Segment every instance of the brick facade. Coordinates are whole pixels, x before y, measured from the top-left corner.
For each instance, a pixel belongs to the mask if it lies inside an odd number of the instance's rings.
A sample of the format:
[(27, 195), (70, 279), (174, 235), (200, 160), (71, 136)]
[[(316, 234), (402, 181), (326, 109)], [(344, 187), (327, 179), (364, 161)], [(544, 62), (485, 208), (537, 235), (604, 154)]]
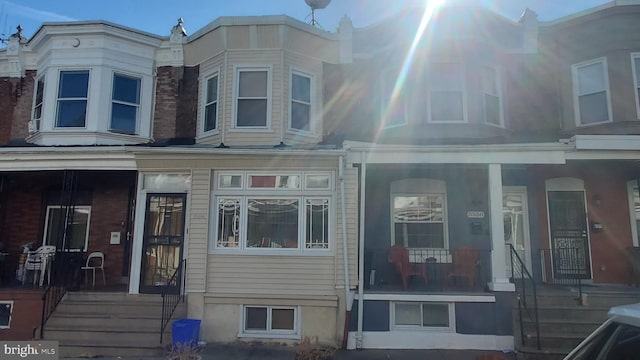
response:
[(10, 140), (15, 140), (20, 141), (24, 139), (29, 135), (28, 130), (28, 124), (31, 119), (34, 93), (34, 89), (36, 70), (28, 70), (20, 81), (20, 85), (16, 95), (16, 104), (13, 116), (13, 121), (11, 131)]

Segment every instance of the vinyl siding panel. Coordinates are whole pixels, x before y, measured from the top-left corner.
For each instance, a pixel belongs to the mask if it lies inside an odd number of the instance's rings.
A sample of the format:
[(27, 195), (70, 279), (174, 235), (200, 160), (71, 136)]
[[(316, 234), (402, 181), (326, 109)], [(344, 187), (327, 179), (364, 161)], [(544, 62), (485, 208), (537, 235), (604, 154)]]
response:
[[(356, 286), (358, 278), (357, 274), (358, 250), (358, 199), (359, 195), (358, 186), (358, 173), (357, 169), (352, 167), (347, 163), (344, 174), (345, 194), (345, 210), (347, 229), (347, 238), (350, 285)], [(341, 193), (339, 179), (336, 185), (337, 197), (338, 203), (336, 207), (337, 218), (336, 225), (336, 253), (335, 272), (336, 276), (335, 281), (337, 286), (344, 286), (344, 271), (343, 248), (342, 223), (342, 216), (340, 209), (341, 204), (340, 199)]]
[(257, 27), (257, 44), (258, 48), (268, 49), (271, 48), (280, 48), (280, 44), (279, 25), (262, 25)]
[(339, 62), (339, 43), (336, 41), (330, 41), (310, 33), (305, 32), (294, 28), (288, 28), (284, 41), (284, 48), (287, 50), (293, 51), (320, 59), (325, 59), (329, 62)]
[(225, 44), (226, 40), (225, 36), (226, 28), (219, 28), (210, 32), (195, 40), (184, 45), (184, 61), (186, 66), (192, 66), (203, 63), (212, 57), (222, 53), (225, 49)]
[(227, 49), (246, 49), (250, 47), (250, 26), (227, 26)]
[(192, 182), (189, 212), (189, 239), (187, 253), (187, 289), (194, 291), (201, 291), (205, 289), (206, 279), (207, 254), (208, 244), (210, 176), (212, 172), (208, 169), (196, 169), (192, 171)]

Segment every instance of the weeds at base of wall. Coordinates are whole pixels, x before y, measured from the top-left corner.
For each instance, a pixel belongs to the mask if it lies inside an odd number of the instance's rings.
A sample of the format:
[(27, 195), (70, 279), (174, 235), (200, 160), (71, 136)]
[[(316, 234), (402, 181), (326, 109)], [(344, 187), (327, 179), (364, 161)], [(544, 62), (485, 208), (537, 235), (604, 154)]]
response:
[(317, 338), (315, 339), (315, 343), (312, 343), (308, 337), (305, 337), (297, 347), (296, 350), (295, 360), (333, 360), (335, 356), (335, 350), (336, 349), (320, 345)]
[(167, 345), (167, 353), (166, 358), (169, 360), (201, 360), (201, 355), (199, 354), (202, 349), (190, 343), (176, 343), (176, 347), (171, 344)]

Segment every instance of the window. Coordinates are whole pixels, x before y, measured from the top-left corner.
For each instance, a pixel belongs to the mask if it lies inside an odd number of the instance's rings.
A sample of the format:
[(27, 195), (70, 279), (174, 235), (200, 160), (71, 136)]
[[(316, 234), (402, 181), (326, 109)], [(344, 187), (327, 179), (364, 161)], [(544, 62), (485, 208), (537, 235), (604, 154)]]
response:
[(452, 306), (447, 303), (429, 303), (408, 302), (404, 303), (393, 303), (392, 323), (396, 329), (414, 329), (418, 328), (429, 329), (453, 329), (453, 325)]
[(140, 91), (141, 79), (118, 74), (114, 74), (113, 79), (112, 105), (111, 112), (111, 121), (110, 130), (116, 132), (131, 134), (135, 134), (137, 126), (140, 101)]
[(297, 313), (298, 309), (294, 307), (262, 306), (244, 306), (242, 324), (242, 335), (247, 336), (273, 335), (277, 336), (288, 337), (294, 336), (296, 339), (298, 332), (298, 324)]
[(462, 122), (466, 121), (464, 105), (464, 75), (462, 65), (457, 63), (432, 63), (429, 74), (429, 97), (430, 121), (435, 122)]
[(299, 73), (292, 73), (291, 82), (291, 97), (290, 120), (290, 128), (296, 130), (307, 131), (311, 131), (312, 92), (312, 81), (311, 77), (303, 75)]
[(206, 79), (205, 99), (204, 108), (204, 126), (203, 131), (206, 132), (210, 131), (217, 130), (218, 102), (218, 77), (217, 72), (216, 74)]
[[(217, 194), (214, 198), (216, 229), (215, 249), (232, 249), (253, 251), (263, 249), (281, 252), (301, 251), (306, 252), (330, 248), (331, 214), (332, 188), (329, 174), (282, 174), (284, 175), (250, 174), (217, 174)], [(243, 177), (249, 178), (244, 188)], [(299, 180), (304, 178), (307, 180), (303, 185)]]
[(446, 195), (446, 186), (443, 181), (427, 179), (406, 179), (393, 182), (391, 186), (392, 196), (391, 207), (392, 205), (393, 244), (400, 244), (407, 248), (431, 248), (442, 249), (448, 247), (447, 234)]
[(639, 183), (639, 179), (627, 181), (629, 211), (630, 215), (632, 235), (633, 246), (639, 246), (638, 237), (640, 233), (640, 194), (638, 189)]
[(573, 65), (574, 96), (574, 100), (576, 116), (576, 122), (577, 126), (594, 124), (611, 121), (611, 115), (607, 69), (606, 59), (603, 58), (585, 63)]
[(9, 329), (10, 327), (12, 310), (13, 306), (13, 301), (1, 301), (0, 304), (0, 329)]
[(384, 71), (381, 82), (382, 91), (380, 104), (381, 106), (381, 116), (383, 128), (390, 128), (407, 124), (407, 102), (403, 87), (398, 79), (399, 75), (399, 70)]
[(265, 69), (238, 69), (236, 73), (237, 92), (236, 95), (236, 120), (235, 124), (237, 128), (267, 128), (269, 125), (269, 113), (270, 103), (269, 99), (270, 89), (270, 78), (269, 71)]
[(632, 53), (631, 55), (633, 75), (634, 79), (634, 87), (636, 103), (637, 116), (640, 120), (640, 53)]
[(491, 67), (483, 67), (483, 78), (484, 108), (485, 122), (492, 125), (503, 126), (500, 88), (499, 83), (499, 78), (497, 70)]
[(61, 71), (58, 89), (58, 104), (56, 122), (56, 127), (85, 127), (89, 76), (89, 70), (81, 71)]
[(33, 112), (33, 126), (35, 131), (38, 131), (40, 128), (40, 124), (42, 117), (43, 104), (44, 92), (44, 76), (41, 76), (36, 83), (36, 89), (34, 101)]
[[(91, 206), (81, 206), (69, 207), (69, 216), (71, 219), (65, 217), (66, 213), (66, 207), (55, 205), (47, 207), (44, 245), (54, 245), (65, 250), (87, 251)], [(72, 220), (71, 227), (67, 234), (64, 234), (64, 227), (65, 221)], [(61, 245), (57, 240), (61, 235), (63, 239)]]

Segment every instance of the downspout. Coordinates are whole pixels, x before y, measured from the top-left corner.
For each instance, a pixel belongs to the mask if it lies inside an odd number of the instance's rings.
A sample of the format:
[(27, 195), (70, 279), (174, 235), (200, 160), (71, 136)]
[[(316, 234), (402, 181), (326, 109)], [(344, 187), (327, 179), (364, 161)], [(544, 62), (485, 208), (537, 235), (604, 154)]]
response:
[(359, 283), (358, 290), (358, 322), (356, 340), (356, 349), (362, 349), (363, 335), (363, 317), (364, 295), (364, 229), (365, 207), (364, 209), (365, 201), (365, 192), (366, 170), (366, 159), (365, 154), (363, 151), (361, 157), (360, 180), (360, 203), (359, 210), (360, 208), (359, 217), (359, 263), (358, 272), (359, 276), (358, 279)]
[(340, 192), (340, 197), (341, 205), (340, 203), (342, 228), (343, 258), (344, 278), (345, 300), (345, 321), (343, 335), (342, 348), (346, 350), (348, 337), (350, 318), (353, 302), (354, 295), (351, 291), (349, 270), (348, 253), (347, 226), (345, 204), (344, 165), (344, 156), (339, 156), (339, 170)]

